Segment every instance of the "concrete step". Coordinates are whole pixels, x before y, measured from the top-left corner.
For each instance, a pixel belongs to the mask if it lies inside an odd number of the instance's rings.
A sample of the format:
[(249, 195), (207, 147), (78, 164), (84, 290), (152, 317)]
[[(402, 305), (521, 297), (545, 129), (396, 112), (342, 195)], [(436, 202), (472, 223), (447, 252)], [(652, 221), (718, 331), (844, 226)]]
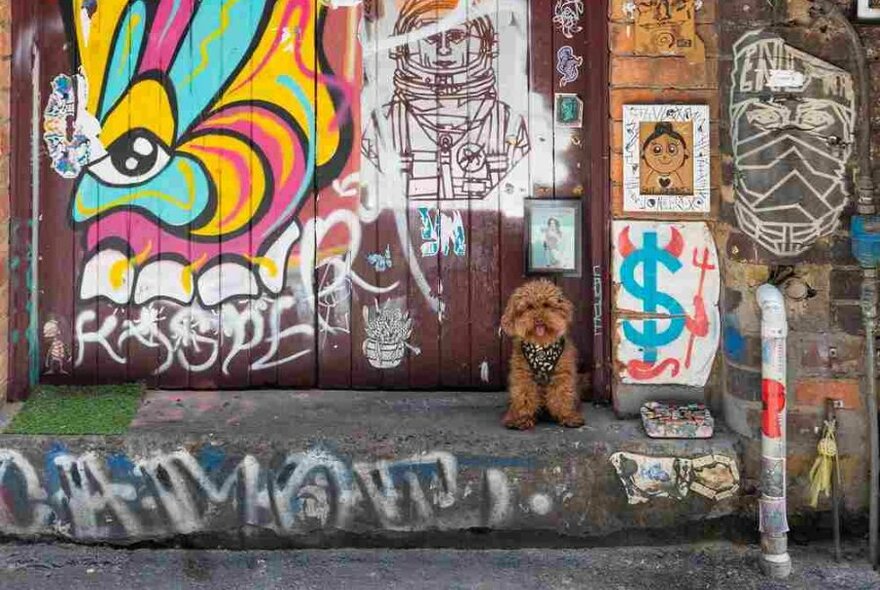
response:
[(405, 542), (408, 535), (444, 534), (453, 541), (458, 531), (555, 535), (572, 539), (594, 539), (621, 532), (668, 528), (735, 514), (742, 502), (737, 437), (719, 425), (712, 440), (655, 440), (646, 437), (638, 420), (617, 420), (609, 408), (584, 407), (587, 426), (569, 430), (547, 422), (528, 432), (508, 431), (499, 424), (507, 401), (504, 393), (277, 391), (207, 392), (149, 392), (129, 432), (123, 437), (78, 437), (0, 436), (0, 532), (17, 538), (58, 537), (80, 541), (120, 544), (196, 540), (224, 546), (330, 546), (368, 540), (375, 545)]

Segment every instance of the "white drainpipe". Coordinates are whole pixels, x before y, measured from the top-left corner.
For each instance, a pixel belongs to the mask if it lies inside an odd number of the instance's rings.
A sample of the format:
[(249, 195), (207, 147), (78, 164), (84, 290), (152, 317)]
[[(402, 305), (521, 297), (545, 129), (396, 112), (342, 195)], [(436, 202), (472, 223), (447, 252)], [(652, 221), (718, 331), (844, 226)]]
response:
[(762, 398), (763, 402), (762, 427), (761, 497), (759, 501), (759, 517), (762, 555), (760, 561), (762, 572), (775, 578), (787, 578), (791, 572), (791, 561), (787, 548), (786, 465), (786, 339), (788, 330), (784, 299), (778, 288), (765, 283), (757, 291), (757, 300), (762, 316)]

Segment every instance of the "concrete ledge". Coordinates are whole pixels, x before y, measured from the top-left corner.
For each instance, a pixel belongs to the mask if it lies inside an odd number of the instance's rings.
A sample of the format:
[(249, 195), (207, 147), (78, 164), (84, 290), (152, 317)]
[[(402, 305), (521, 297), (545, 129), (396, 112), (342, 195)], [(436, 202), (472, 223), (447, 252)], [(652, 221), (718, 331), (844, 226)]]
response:
[(400, 540), (401, 536), (471, 530), (518, 531), (591, 539), (619, 532), (672, 527), (735, 514), (741, 502), (736, 437), (722, 429), (710, 440), (648, 440), (637, 421), (617, 421), (609, 409), (584, 408), (588, 426), (572, 431), (547, 423), (528, 433), (506, 431), (499, 423), (507, 400), (504, 394), (464, 393), (314, 392), (153, 392), (148, 396), (125, 437), (42, 437), (0, 436), (0, 533), (19, 538), (51, 536), (81, 541), (126, 544), (196, 537), (224, 544), (272, 546), (319, 546), (333, 544), (334, 537)]

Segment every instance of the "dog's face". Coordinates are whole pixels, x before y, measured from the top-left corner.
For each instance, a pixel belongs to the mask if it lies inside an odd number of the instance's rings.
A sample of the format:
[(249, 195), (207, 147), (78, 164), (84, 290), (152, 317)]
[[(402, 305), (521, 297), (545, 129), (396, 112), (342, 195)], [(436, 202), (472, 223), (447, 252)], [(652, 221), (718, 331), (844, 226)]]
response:
[(502, 328), (508, 336), (516, 338), (542, 346), (546, 346), (554, 342), (564, 335), (572, 319), (573, 309), (571, 302), (567, 300), (560, 289), (549, 281), (543, 279), (529, 282), (521, 286), (511, 295), (501, 321)]

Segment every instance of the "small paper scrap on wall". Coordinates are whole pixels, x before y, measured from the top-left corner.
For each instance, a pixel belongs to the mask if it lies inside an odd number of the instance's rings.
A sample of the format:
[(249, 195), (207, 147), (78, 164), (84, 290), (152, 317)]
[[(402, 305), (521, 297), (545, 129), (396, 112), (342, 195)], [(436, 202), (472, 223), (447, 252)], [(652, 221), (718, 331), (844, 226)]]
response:
[(633, 3), (635, 22), (635, 51), (636, 55), (657, 56), (683, 56), (693, 63), (701, 63), (705, 61), (705, 45), (696, 33), (696, 24), (697, 0), (637, 0)]

